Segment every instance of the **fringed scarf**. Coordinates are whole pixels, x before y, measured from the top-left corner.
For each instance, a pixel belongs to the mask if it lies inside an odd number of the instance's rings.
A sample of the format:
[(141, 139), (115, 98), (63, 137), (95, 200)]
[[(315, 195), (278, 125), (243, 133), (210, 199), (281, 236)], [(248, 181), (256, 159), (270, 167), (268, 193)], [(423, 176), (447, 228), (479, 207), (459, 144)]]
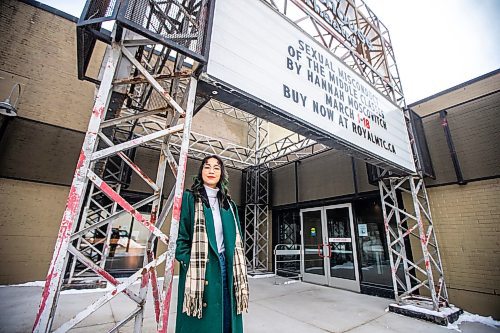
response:
[(183, 313), (185, 313), (189, 316), (197, 317), (198, 319), (202, 319), (203, 298), (205, 275), (208, 256), (208, 239), (206, 231), (205, 218), (201, 200), (195, 200), (194, 230), (191, 251), (190, 262), (186, 277), (184, 294)]
[(235, 248), (233, 260), (233, 278), (234, 292), (236, 300), (237, 312), (238, 315), (244, 312), (248, 312), (249, 294), (246, 265), (243, 243), (240, 234), (236, 221), (237, 221), (235, 213), (231, 204), (230, 203), (230, 207), (235, 223), (235, 234), (236, 232)]
[[(191, 255), (190, 262), (186, 277), (185, 286), (183, 308), (183, 313), (193, 317), (202, 318), (203, 300), (203, 296), (205, 281), (206, 266), (208, 259), (208, 239), (206, 231), (205, 218), (203, 211), (203, 205), (200, 199), (196, 199), (195, 204), (194, 230), (191, 251)], [(249, 293), (246, 266), (243, 245), (237, 224), (235, 214), (231, 204), (230, 207), (235, 223), (235, 229), (236, 233), (235, 248), (233, 264), (233, 282), (237, 311), (237, 315), (248, 311)]]

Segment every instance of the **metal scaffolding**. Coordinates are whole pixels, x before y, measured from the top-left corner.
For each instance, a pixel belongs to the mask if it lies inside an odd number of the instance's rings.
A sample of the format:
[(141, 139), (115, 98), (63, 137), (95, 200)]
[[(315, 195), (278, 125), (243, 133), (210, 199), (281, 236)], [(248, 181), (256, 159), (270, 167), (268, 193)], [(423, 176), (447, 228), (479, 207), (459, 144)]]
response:
[(245, 241), (246, 247), (245, 251), (247, 260), (251, 271), (269, 271), (270, 232), (269, 207), (269, 187), (270, 169), (264, 165), (251, 167), (245, 170)]
[[(435, 310), (449, 305), (448, 297), (438, 245), (434, 229), (429, 200), (422, 177), (407, 176), (405, 177), (391, 177), (383, 179), (379, 183), (386, 233), (387, 242), (393, 277), (393, 283), (396, 301), (401, 304), (413, 304)], [(408, 211), (401, 206), (401, 202), (398, 198), (398, 192), (406, 194), (409, 205), (414, 211)], [(412, 258), (408, 257), (406, 248), (409, 240), (412, 245)]]
[[(148, 285), (152, 288), (158, 332), (167, 332), (174, 259), (187, 157), (199, 159), (212, 154), (218, 154), (227, 165), (244, 171), (245, 193), (245, 251), (251, 271), (269, 271), (270, 235), (269, 191), (271, 168), (332, 148), (295, 133), (270, 144), (267, 121), (212, 99), (196, 98), (198, 78), (206, 61), (205, 51), (208, 22), (213, 2), (205, 0), (163, 1), (100, 1), (88, 0), (78, 26), (79, 77), (97, 83), (99, 87), (63, 217), (33, 331), (46, 332), (51, 330), (62, 286), (98, 285), (105, 282), (115, 287), (55, 330), (60, 333), (69, 330), (119, 294), (125, 295), (135, 303), (130, 312), (109, 332), (114, 332), (134, 318), (134, 332), (141, 332)], [(379, 185), (387, 234), (396, 299), (400, 302), (409, 301), (429, 302), (435, 310), (448, 304), (447, 291), (424, 183), (421, 175), (399, 176), (386, 172), (380, 178)], [(346, 12), (355, 11), (356, 23), (369, 35), (375, 36), (372, 47), (353, 47), (341, 36), (309, 12), (305, 3), (297, 0), (269, 0), (271, 4), (306, 31), (316, 31), (314, 37), (385, 95), (400, 106), (405, 105), (388, 31), (362, 1), (342, 1)], [(119, 281), (107, 271), (106, 263), (112, 242), (113, 222), (128, 214), (151, 233), (144, 251), (143, 266), (124, 281)], [(233, 117), (248, 124), (247, 146), (243, 146), (191, 131), (192, 116), (203, 107)], [(137, 147), (152, 148), (159, 152), (156, 177), (149, 177), (135, 161)], [(87, 70), (97, 40), (109, 44), (99, 78), (88, 77)], [(131, 204), (123, 192), (133, 179), (148, 185), (148, 197)], [(412, 236), (419, 240), (422, 251), (422, 260), (410, 260), (406, 254), (406, 239)], [(414, 213), (405, 211), (397, 200), (400, 192), (409, 194)], [(103, 21), (116, 21), (112, 34), (106, 34), (101, 28)], [(176, 180), (172, 188), (165, 188), (164, 181), (169, 169)], [(157, 267), (165, 262), (164, 283), (159, 286)], [(172, 217), (168, 236), (161, 230), (171, 211)], [(427, 288), (431, 298), (415, 297), (420, 288)], [(140, 279), (140, 292), (134, 291), (130, 286)], [(165, 252), (161, 253), (158, 242), (164, 243)], [(397, 274), (402, 269), (405, 277), (401, 280)]]
[[(424, 181), (424, 168), (418, 148), (409, 111), (406, 107), (402, 86), (388, 29), (362, 0), (353, 0), (338, 2), (305, 2), (298, 0), (265, 0), (318, 41), (384, 95), (403, 109), (414, 157), (417, 173), (413, 175), (396, 174), (385, 170), (379, 170), (379, 186), (383, 209), (391, 266), (395, 297), (400, 304), (410, 304), (435, 310), (448, 306), (448, 298), (441, 260), (433, 225), (429, 202)], [(335, 29), (335, 24), (328, 25), (321, 13), (333, 16), (329, 19), (341, 27), (346, 20), (372, 41), (365, 43), (357, 43), (341, 33), (341, 29)], [(407, 202), (414, 213), (410, 214), (401, 207), (397, 200), (397, 196), (401, 191), (411, 197)], [(418, 241), (412, 245), (413, 259), (408, 258), (405, 243), (411, 243), (410, 237), (415, 237)], [(300, 141), (307, 146), (307, 139), (294, 139), (298, 146)], [(266, 156), (279, 155), (272, 151), (261, 155)], [(398, 271), (403, 271), (403, 280), (398, 275)], [(333, 8), (328, 7), (333, 4)]]
[[(88, 1), (78, 25), (79, 77), (100, 84), (73, 180), (33, 330), (38, 333), (51, 331), (62, 285), (100, 284), (103, 280), (114, 287), (59, 327), (55, 332), (63, 332), (72, 328), (118, 295), (125, 295), (134, 302), (129, 314), (120, 320), (111, 331), (116, 331), (134, 318), (134, 332), (141, 332), (148, 286), (152, 287), (158, 332), (167, 332), (175, 248), (188, 152), (192, 135), (190, 131), (193, 114), (200, 101), (195, 101), (197, 84), (195, 71), (202, 60), (206, 22), (210, 9), (207, 2), (195, 1), (160, 3), (134, 1), (114, 2)], [(108, 272), (105, 263), (109, 253), (113, 221), (128, 213), (148, 231), (150, 235), (145, 248), (143, 266), (124, 281), (119, 281)], [(159, 149), (156, 177), (149, 177), (134, 160), (136, 147), (153, 145)], [(98, 80), (88, 77), (85, 73), (97, 39), (109, 43)], [(131, 177), (146, 184), (149, 189), (147, 198), (133, 204), (120, 193), (130, 182)], [(177, 181), (164, 197), (164, 180), (169, 169)], [(111, 35), (107, 35), (98, 28), (106, 20), (117, 20)], [(160, 230), (172, 208), (172, 217), (169, 236)], [(157, 267), (165, 262), (164, 285), (159, 285)], [(140, 288), (138, 292), (131, 288), (132, 284), (140, 279)], [(166, 250), (160, 253), (159, 241)], [(172, 40), (181, 44), (172, 46)]]

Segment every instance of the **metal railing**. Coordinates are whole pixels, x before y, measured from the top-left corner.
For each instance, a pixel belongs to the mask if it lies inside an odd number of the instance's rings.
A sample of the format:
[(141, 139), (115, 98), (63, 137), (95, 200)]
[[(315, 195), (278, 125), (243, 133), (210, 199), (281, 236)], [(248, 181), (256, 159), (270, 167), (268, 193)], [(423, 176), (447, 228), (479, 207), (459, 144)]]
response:
[[(300, 272), (300, 263), (302, 258), (301, 253), (301, 246), (298, 244), (277, 244), (274, 249), (275, 284), (281, 284), (278, 282), (278, 278), (293, 279), (301, 280), (302, 276)], [(280, 264), (282, 264), (280, 268)]]

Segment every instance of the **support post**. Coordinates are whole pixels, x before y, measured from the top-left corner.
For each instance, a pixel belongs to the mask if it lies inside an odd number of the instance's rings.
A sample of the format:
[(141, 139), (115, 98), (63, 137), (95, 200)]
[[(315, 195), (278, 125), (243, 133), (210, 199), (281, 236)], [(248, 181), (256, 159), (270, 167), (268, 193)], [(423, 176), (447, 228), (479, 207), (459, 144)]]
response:
[(104, 118), (111, 93), (112, 84), (118, 63), (121, 57), (120, 45), (113, 42), (111, 55), (106, 62), (106, 67), (93, 109), (88, 128), (77, 164), (58, 235), (53, 256), (50, 265), (43, 292), (42, 297), (33, 328), (33, 332), (45, 332), (50, 331), (57, 304), (59, 292), (64, 276), (65, 261), (67, 261), (68, 247), (70, 240), (70, 236), (76, 225), (81, 209), (85, 191), (88, 182), (87, 175), (91, 160), (91, 156), (97, 146), (97, 135), (101, 122)]

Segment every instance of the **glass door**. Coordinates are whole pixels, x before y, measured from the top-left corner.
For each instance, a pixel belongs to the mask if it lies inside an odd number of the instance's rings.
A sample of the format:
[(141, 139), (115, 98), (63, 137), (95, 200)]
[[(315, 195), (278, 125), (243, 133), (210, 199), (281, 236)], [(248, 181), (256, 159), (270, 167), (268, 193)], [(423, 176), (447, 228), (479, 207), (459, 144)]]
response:
[(352, 210), (351, 203), (331, 206), (301, 210), (302, 260), (301, 270), (304, 281), (326, 285), (360, 292), (357, 257), (354, 236)]
[(326, 229), (328, 239), (327, 241), (330, 253), (327, 265), (329, 273), (328, 284), (331, 286), (360, 292), (359, 279), (359, 275), (357, 259), (356, 247), (351, 204), (343, 204), (341, 205), (329, 206), (324, 208), (325, 211)]
[(302, 210), (301, 211), (302, 259), (301, 265), (301, 271), (304, 281), (322, 284), (327, 284), (326, 271), (325, 255), (328, 251), (325, 242), (322, 223), (323, 217), (323, 212), (322, 208), (315, 208)]

